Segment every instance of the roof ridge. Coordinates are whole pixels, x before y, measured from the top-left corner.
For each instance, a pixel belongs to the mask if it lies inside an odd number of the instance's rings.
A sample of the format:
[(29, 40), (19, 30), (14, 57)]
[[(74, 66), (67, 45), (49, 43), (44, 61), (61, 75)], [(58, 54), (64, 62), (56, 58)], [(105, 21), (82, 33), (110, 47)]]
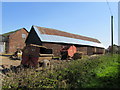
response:
[(25, 29), (27, 32), (27, 29), (23, 27), (24, 28), (22, 28), (15, 30), (2, 34), (0, 35), (6, 36), (10, 35), (22, 29)]

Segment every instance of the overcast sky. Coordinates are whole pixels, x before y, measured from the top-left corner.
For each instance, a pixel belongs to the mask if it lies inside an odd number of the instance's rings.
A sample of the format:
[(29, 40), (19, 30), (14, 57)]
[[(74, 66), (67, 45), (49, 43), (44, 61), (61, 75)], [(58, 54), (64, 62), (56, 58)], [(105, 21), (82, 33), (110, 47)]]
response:
[[(108, 6), (106, 2), (3, 2), (2, 5), (2, 33), (6, 33), (7, 32), (16, 30), (25, 27), (29, 32), (32, 25), (36, 25), (38, 26), (56, 29), (72, 33), (90, 37), (95, 38), (101, 41), (106, 48), (111, 44), (110, 39), (111, 32), (110, 31), (110, 20), (111, 14), (109, 10)], [(118, 3), (116, 2), (110, 2), (109, 5), (111, 9), (112, 13), (114, 17), (114, 43), (118, 45)]]

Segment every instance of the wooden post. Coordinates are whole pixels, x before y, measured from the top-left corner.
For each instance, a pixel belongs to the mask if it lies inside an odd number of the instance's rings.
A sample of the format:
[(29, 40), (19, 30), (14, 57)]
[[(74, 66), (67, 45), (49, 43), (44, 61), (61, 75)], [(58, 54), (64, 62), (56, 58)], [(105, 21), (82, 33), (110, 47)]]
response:
[(111, 52), (113, 55), (113, 16), (111, 16)]

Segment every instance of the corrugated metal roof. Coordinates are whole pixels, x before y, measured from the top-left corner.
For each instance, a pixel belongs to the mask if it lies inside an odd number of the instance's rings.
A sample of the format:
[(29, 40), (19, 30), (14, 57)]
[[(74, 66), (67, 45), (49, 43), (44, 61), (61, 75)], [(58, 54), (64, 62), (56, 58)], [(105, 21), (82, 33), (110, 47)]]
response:
[(72, 38), (61, 36), (53, 35), (41, 34), (41, 33), (35, 25), (34, 28), (37, 34), (43, 43), (44, 42), (50, 42), (63, 43), (73, 44), (84, 45), (92, 46), (104, 48), (104, 46), (100, 43), (93, 42), (91, 41), (87, 41), (79, 39)]
[(100, 43), (100, 41), (94, 38), (84, 36), (70, 33), (58, 30), (54, 29), (41, 27), (35, 26), (40, 32), (42, 34), (52, 35), (61, 36), (72, 38), (77, 39), (81, 39), (82, 40), (95, 42)]

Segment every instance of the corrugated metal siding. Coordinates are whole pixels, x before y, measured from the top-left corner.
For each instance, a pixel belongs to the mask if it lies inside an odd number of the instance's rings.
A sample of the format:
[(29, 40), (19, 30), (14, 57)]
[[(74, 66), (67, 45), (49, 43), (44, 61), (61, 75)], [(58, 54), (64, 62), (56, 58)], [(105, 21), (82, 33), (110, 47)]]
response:
[(5, 42), (0, 42), (0, 53), (4, 53), (5, 51)]
[(83, 40), (71, 38), (61, 36), (51, 35), (41, 34), (39, 30), (35, 27), (34, 28), (35, 30), (42, 42), (51, 42), (62, 43), (75, 44), (82, 45), (86, 45), (91, 46), (104, 48), (104, 47), (101, 43), (97, 43)]
[(3, 53), (4, 51), (4, 45), (0, 45), (0, 53)]

